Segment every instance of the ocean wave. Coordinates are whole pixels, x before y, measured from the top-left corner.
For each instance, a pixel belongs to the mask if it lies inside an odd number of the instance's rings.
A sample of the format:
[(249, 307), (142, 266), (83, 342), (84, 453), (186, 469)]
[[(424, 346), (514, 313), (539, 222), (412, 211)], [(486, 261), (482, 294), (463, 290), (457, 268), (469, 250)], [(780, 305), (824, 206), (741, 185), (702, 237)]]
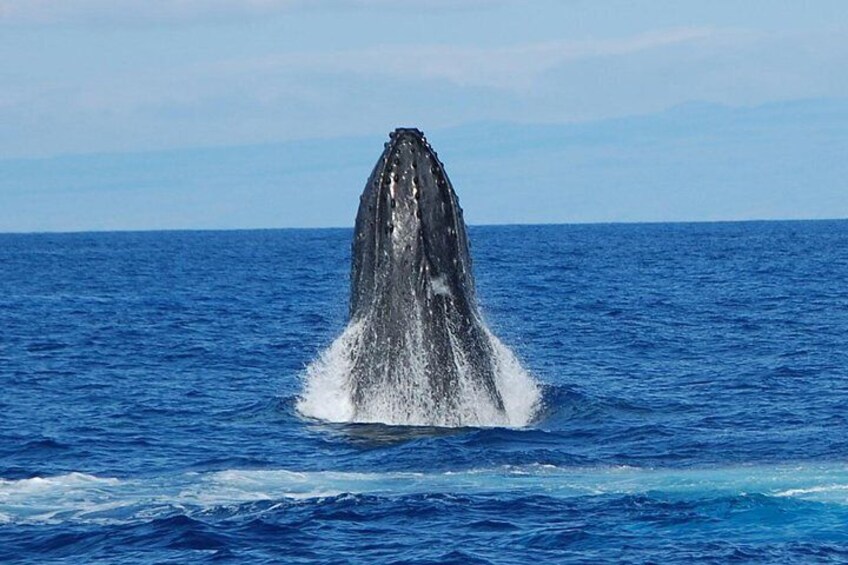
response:
[(228, 470), (204, 473), (193, 472), (161, 477), (122, 479), (78, 473), (16, 480), (0, 480), (0, 523), (55, 523), (67, 521), (118, 523), (183, 514), (187, 515), (251, 503), (313, 500), (337, 497), (344, 494), (395, 497), (435, 494), (534, 496), (558, 498), (645, 495), (701, 499), (727, 496), (788, 498), (848, 506), (848, 463), (829, 463), (816, 465), (744, 466), (717, 468), (669, 468), (655, 469), (624, 466), (598, 467), (561, 467), (550, 465), (509, 466), (434, 473), (422, 472), (385, 472), (262, 470)]

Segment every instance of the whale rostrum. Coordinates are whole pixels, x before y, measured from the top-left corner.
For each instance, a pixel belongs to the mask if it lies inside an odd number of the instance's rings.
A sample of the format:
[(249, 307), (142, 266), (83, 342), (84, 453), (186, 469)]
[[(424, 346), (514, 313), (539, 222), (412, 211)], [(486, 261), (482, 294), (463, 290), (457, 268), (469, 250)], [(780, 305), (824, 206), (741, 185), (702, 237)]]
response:
[(507, 423), (502, 395), (498, 385), (498, 363), (495, 340), (484, 324), (478, 309), (466, 228), (455, 191), (437, 155), (419, 129), (399, 128), (393, 132), (364, 189), (357, 214), (352, 249), (350, 323), (359, 330), (351, 350), (349, 384), (355, 420), (444, 425), (462, 425), (494, 420)]

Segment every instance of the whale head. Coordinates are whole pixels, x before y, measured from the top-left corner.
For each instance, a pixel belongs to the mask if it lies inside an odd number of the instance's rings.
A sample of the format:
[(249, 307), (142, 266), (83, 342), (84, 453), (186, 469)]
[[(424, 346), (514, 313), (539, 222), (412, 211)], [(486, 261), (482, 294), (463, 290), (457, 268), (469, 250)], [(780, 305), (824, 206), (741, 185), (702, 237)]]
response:
[[(454, 189), (439, 159), (418, 129), (403, 128), (393, 131), (365, 187), (357, 213), (352, 249), (350, 320), (344, 332), (317, 364), (304, 404), (325, 410), (325, 403), (342, 405), (346, 421), (431, 426), (504, 425), (527, 422), (538, 398), (538, 389), (505, 346), (488, 329), (476, 303), (466, 228)], [(507, 396), (517, 386), (523, 391), (517, 396)]]
[(442, 164), (420, 130), (411, 128), (399, 128), (392, 132), (383, 152), (373, 170), (362, 194), (356, 220), (353, 244), (350, 314), (353, 319), (369, 309), (378, 297), (400, 292), (418, 293), (432, 300), (446, 301), (463, 310), (474, 308), (474, 287), (466, 228), (456, 194)]

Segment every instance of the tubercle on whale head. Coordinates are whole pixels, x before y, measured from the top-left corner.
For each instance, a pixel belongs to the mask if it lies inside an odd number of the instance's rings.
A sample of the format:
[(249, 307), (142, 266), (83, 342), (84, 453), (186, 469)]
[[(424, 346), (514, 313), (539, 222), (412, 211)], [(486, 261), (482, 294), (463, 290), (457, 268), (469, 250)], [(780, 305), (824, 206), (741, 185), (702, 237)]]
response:
[(420, 129), (414, 128), (398, 128), (391, 133), (362, 193), (354, 232), (351, 279), (351, 317), (363, 305), (370, 305), (376, 294), (386, 290), (387, 285), (398, 284), (413, 278), (423, 285), (431, 287), (430, 281), (438, 281), (436, 286), (441, 296), (474, 301), (474, 287), (465, 225), (456, 194), (440, 160)]

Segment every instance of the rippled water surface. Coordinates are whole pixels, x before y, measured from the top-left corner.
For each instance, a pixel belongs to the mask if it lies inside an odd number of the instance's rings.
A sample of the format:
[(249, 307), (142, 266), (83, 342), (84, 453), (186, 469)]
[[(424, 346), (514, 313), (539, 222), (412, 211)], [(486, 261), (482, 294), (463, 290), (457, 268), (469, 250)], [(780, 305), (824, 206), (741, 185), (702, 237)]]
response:
[(845, 562), (848, 550), (848, 221), (702, 224), (477, 227), (470, 230), (479, 297), (488, 323), (542, 385), (544, 402), (531, 426), (523, 429), (446, 429), (322, 423), (299, 416), (295, 408), (305, 367), (340, 333), (346, 322), (350, 230), (0, 235), (0, 562), (306, 562), (503, 563), (611, 560), (629, 562)]

